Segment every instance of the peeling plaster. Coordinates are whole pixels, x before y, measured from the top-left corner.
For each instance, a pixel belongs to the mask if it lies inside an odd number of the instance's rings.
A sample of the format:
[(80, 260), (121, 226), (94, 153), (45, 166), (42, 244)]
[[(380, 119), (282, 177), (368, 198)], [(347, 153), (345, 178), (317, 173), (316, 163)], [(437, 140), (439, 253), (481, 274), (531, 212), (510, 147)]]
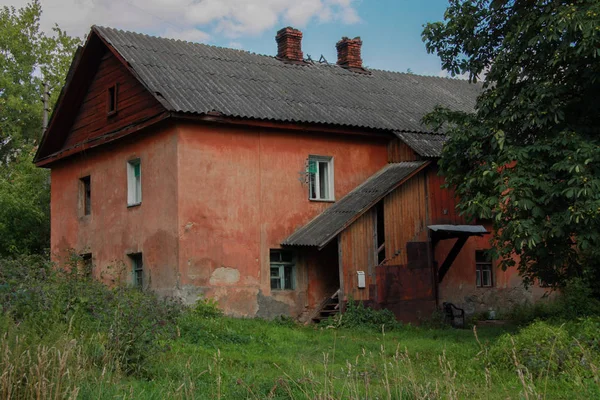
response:
[(227, 267), (221, 267), (216, 269), (215, 269), (211, 276), (209, 281), (211, 285), (231, 285), (237, 283), (240, 279), (240, 273), (238, 269)]

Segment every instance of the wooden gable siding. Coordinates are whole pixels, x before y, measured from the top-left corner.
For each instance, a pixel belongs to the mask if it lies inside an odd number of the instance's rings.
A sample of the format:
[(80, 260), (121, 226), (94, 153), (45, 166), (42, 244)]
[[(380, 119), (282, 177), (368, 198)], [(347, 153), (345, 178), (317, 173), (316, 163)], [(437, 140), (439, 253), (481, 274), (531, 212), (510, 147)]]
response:
[[(339, 239), (339, 262), (342, 269), (343, 292), (346, 299), (352, 298), (355, 300), (365, 301), (374, 297), (374, 293), (369, 293), (373, 290), (372, 286), (376, 284), (375, 269), (376, 265), (375, 254), (375, 242), (374, 231), (376, 220), (374, 214), (376, 208), (372, 208), (371, 210), (365, 213), (340, 234)], [(358, 283), (357, 272), (362, 270), (365, 274), (366, 287), (363, 289), (358, 289)]]
[(445, 184), (445, 180), (443, 176), (438, 175), (438, 168), (429, 168), (428, 175), (429, 205), (430, 214), (429, 219), (430, 224), (449, 224), (460, 225), (466, 223), (465, 219), (459, 215), (456, 209), (457, 200), (453, 189), (441, 188)]
[[(77, 113), (76, 117), (70, 129), (69, 134), (62, 148), (66, 149), (74, 146), (100, 137), (108, 133), (113, 132), (138, 122), (146, 120), (164, 111), (162, 106), (110, 51), (106, 51), (101, 60), (97, 70)], [(108, 116), (108, 89), (115, 84), (117, 85), (117, 111), (115, 115)]]
[(392, 265), (406, 265), (408, 261), (407, 256), (407, 242), (423, 242), (427, 240), (427, 204), (426, 181), (426, 171), (416, 175), (384, 198), (384, 213), (386, 264)]
[(388, 162), (391, 163), (409, 161), (417, 161), (421, 159), (421, 157), (405, 143), (401, 140), (399, 138), (395, 138), (389, 142), (388, 147)]

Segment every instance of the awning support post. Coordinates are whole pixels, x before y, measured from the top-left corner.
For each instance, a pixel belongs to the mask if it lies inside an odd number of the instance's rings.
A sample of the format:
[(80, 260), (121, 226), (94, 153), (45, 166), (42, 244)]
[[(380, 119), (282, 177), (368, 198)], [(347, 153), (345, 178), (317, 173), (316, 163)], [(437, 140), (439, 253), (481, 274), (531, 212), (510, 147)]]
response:
[(439, 269), (438, 274), (438, 283), (441, 283), (444, 277), (453, 263), (460, 252), (462, 248), (466, 242), (469, 236), (461, 236), (457, 240)]

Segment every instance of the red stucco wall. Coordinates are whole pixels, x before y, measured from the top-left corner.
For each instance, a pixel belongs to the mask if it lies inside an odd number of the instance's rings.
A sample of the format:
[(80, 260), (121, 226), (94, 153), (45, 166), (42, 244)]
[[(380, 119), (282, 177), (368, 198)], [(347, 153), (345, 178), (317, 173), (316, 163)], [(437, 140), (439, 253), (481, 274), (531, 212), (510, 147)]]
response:
[[(476, 250), (483, 250), (491, 248), (489, 241), (491, 234), (480, 237), (473, 237), (469, 238), (439, 286), (439, 296), (440, 302), (451, 302), (464, 309), (469, 314), (487, 311), (491, 309), (497, 312), (506, 312), (516, 305), (527, 302), (532, 303), (539, 300), (548, 291), (536, 285), (526, 290), (516, 268), (511, 268), (505, 271), (497, 267), (498, 262), (493, 260), (493, 287), (476, 287), (476, 269), (475, 254)], [(443, 240), (436, 246), (435, 257), (441, 265), (456, 240)], [(485, 224), (486, 229), (490, 231), (492, 226)]]
[[(297, 291), (271, 291), (269, 275), (269, 248), (279, 248), (280, 242), (332, 203), (308, 201), (308, 186), (301, 181), (305, 168), (305, 161), (309, 155), (333, 156), (334, 160), (335, 198), (339, 199), (382, 167), (387, 163), (387, 140), (319, 133), (302, 133), (260, 129), (188, 124), (178, 124), (179, 200), (179, 222), (181, 283), (191, 301), (199, 292), (217, 298), (224, 309), (234, 315), (257, 315), (267, 317), (282, 313), (298, 315), (309, 302), (315, 303), (320, 294), (307, 294), (309, 278), (304, 260), (299, 259), (297, 271)], [(324, 257), (324, 265), (337, 271), (338, 265)]]
[[(51, 180), (51, 247), (54, 260), (60, 261), (70, 248), (79, 253), (91, 253), (95, 264), (94, 275), (110, 284), (117, 278), (115, 271), (125, 268), (122, 279), (131, 280), (131, 265), (127, 254), (142, 252), (146, 274), (145, 279), (151, 289), (166, 295), (173, 294), (177, 286), (178, 266), (177, 213), (177, 137), (169, 126), (159, 128), (93, 151), (87, 152), (52, 165)], [(142, 202), (139, 206), (127, 207), (126, 161), (140, 157), (142, 166)], [(87, 175), (91, 176), (91, 215), (84, 216), (80, 206), (79, 179)]]

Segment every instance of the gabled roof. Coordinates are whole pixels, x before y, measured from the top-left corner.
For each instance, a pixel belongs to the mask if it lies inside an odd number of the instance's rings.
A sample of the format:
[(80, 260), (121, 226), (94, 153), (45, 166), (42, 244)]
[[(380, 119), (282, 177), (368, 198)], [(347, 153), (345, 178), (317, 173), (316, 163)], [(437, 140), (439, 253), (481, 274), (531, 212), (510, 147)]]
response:
[(395, 132), (396, 136), (399, 138), (420, 156), (429, 158), (440, 157), (443, 146), (447, 139), (446, 135), (440, 134), (417, 133), (413, 132)]
[(387, 195), (427, 165), (429, 161), (420, 161), (416, 162), (402, 162), (389, 164), (368, 179), (345, 196), (287, 238), (281, 244), (285, 246), (314, 246), (322, 248), (359, 217)]
[(194, 114), (220, 113), (225, 116), (289, 122), (315, 123), (394, 131), (428, 132), (419, 121), (438, 104), (460, 111), (472, 111), (482, 86), (460, 80), (375, 70), (364, 73), (353, 72), (336, 65), (313, 63), (301, 65), (283, 62), (274, 57), (254, 54), (244, 51), (155, 37), (103, 27), (93, 27), (93, 31), (102, 37), (130, 66), (141, 81), (169, 111)]

